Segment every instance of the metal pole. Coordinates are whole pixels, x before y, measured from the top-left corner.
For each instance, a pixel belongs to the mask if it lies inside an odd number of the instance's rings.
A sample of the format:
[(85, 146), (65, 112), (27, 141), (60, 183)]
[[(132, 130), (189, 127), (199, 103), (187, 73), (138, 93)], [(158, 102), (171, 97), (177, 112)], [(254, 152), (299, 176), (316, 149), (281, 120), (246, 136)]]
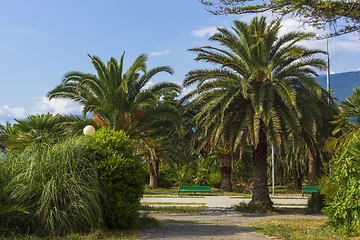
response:
[(328, 38), (326, 38), (326, 46), (327, 56), (326, 60), (327, 68), (327, 83), (328, 97), (329, 95), (328, 99), (328, 103), (330, 103), (330, 62), (329, 58), (328, 45)]
[[(328, 38), (326, 38), (326, 46), (327, 56), (326, 60), (327, 68), (327, 82), (328, 98), (328, 104), (330, 104), (330, 65), (328, 45)], [(332, 169), (331, 164), (329, 168), (329, 172), (330, 174), (332, 173)]]
[(274, 148), (272, 144), (272, 194), (275, 195), (275, 184), (274, 169)]

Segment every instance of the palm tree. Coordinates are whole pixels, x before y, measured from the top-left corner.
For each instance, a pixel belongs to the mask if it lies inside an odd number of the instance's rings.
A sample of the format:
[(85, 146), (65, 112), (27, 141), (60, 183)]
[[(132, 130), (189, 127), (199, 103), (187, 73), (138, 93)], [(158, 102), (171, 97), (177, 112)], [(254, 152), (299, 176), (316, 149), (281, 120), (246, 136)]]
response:
[(15, 134), (10, 135), (8, 144), (11, 151), (17, 150), (22, 152), (25, 148), (34, 144), (53, 144), (55, 143), (67, 134), (66, 130), (61, 124), (61, 116), (57, 114), (58, 115), (53, 115), (50, 113), (46, 113), (48, 114), (31, 115), (26, 118), (22, 120), (14, 119), (17, 123), (13, 126), (15, 129)]
[[(123, 130), (132, 138), (136, 138), (137, 135), (147, 130), (144, 126), (150, 121), (154, 114), (161, 114), (163, 118), (174, 120), (173, 114), (165, 112), (172, 106), (159, 107), (158, 95), (170, 91), (181, 92), (181, 87), (176, 84), (168, 82), (157, 83), (145, 90), (146, 85), (151, 80), (153, 76), (161, 72), (173, 73), (172, 68), (165, 66), (159, 67), (148, 70), (146, 66), (147, 57), (144, 53), (137, 57), (128, 70), (124, 71), (123, 67), (124, 63), (124, 53), (119, 63), (112, 57), (106, 66), (98, 57), (89, 55), (98, 75), (89, 74), (78, 72), (71, 72), (66, 74), (61, 84), (48, 93), (49, 99), (58, 98), (70, 99), (84, 106), (83, 111), (84, 115), (92, 112), (94, 121), (98, 122), (99, 125), (107, 127), (114, 130)], [(180, 129), (181, 122), (174, 121)]]
[(5, 151), (6, 148), (7, 150), (9, 140), (11, 136), (16, 135), (17, 131), (17, 130), (14, 126), (14, 125), (8, 122), (6, 122), (5, 126), (4, 126), (0, 124), (0, 151)]
[(273, 205), (269, 195), (267, 183), (267, 153), (268, 143), (272, 143), (276, 149), (280, 146), (282, 133), (287, 129), (295, 133), (299, 133), (300, 129), (299, 121), (303, 113), (297, 101), (297, 92), (303, 88), (314, 101), (321, 97), (321, 89), (313, 76), (317, 74), (311, 68), (325, 69), (324, 60), (313, 58), (314, 54), (325, 53), (319, 50), (309, 50), (299, 45), (299, 41), (314, 38), (314, 33), (290, 32), (279, 38), (280, 22), (273, 22), (267, 26), (265, 17), (252, 19), (251, 25), (238, 21), (234, 21), (233, 31), (223, 28), (218, 28), (218, 32), (208, 40), (217, 42), (226, 49), (208, 46), (189, 50), (198, 54), (195, 60), (209, 62), (220, 66), (220, 68), (190, 71), (182, 84), (186, 87), (196, 83), (198, 88), (185, 96), (183, 100), (197, 97), (189, 104), (189, 108), (199, 105), (201, 110), (196, 114), (194, 121), (204, 129), (204, 136), (211, 134), (210, 140), (215, 147), (223, 135), (231, 149), (243, 148), (248, 143), (252, 144), (253, 176), (253, 194), (251, 204)]
[(351, 95), (344, 101), (340, 105), (342, 109), (339, 114), (335, 116), (336, 120), (332, 122), (337, 125), (333, 133), (335, 137), (330, 141), (327, 147), (328, 150), (338, 150), (348, 147), (351, 142), (360, 134), (360, 87), (356, 87)]
[[(147, 89), (144, 89), (154, 75), (162, 72), (173, 73), (172, 68), (165, 66), (159, 67), (148, 70), (146, 66), (147, 56), (143, 54), (137, 57), (128, 70), (124, 71), (123, 67), (124, 63), (124, 53), (119, 63), (112, 57), (106, 66), (98, 57), (89, 55), (97, 72), (97, 77), (96, 75), (77, 72), (71, 72), (65, 75), (64, 82), (48, 93), (49, 99), (56, 98), (61, 98), (70, 99), (84, 106), (83, 110), (83, 114), (91, 113), (93, 115), (92, 120), (100, 127), (105, 127), (116, 131), (123, 130), (131, 139), (135, 139), (140, 148), (150, 145), (156, 145), (159, 143), (152, 143), (154, 136), (161, 139), (165, 136), (177, 133), (182, 135), (184, 122), (181, 115), (174, 105), (159, 100), (160, 96), (165, 95), (170, 92), (181, 93), (181, 86), (168, 82), (163, 82), (155, 84)], [(149, 166), (150, 176), (154, 187), (157, 187), (157, 170), (156, 166), (158, 157), (155, 156), (149, 160)]]

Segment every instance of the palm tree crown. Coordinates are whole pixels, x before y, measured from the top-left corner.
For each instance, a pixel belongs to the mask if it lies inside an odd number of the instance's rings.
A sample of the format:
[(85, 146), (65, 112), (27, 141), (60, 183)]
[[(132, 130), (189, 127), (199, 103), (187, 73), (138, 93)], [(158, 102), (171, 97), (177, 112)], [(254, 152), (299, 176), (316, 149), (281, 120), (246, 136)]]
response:
[[(124, 53), (119, 62), (112, 57), (106, 66), (98, 57), (89, 55), (98, 75), (89, 74), (78, 72), (71, 72), (65, 75), (64, 82), (48, 93), (49, 99), (56, 98), (64, 98), (73, 100), (84, 106), (83, 113), (92, 113), (96, 122), (100, 125), (108, 127), (114, 130), (124, 130), (131, 137), (139, 132), (140, 126), (149, 121), (149, 117), (154, 116), (149, 113), (154, 113), (155, 109), (160, 112), (159, 107), (158, 95), (170, 91), (181, 92), (181, 87), (173, 83), (167, 82), (158, 83), (147, 89), (143, 89), (153, 76), (161, 72), (173, 73), (172, 69), (166, 66), (158, 67), (148, 70), (146, 66), (147, 57), (144, 53), (137, 57), (130, 67), (125, 72), (123, 68), (124, 62)], [(176, 112), (174, 108), (170, 106), (161, 106), (162, 110), (163, 116), (174, 120), (173, 114), (164, 114), (164, 111)]]
[(219, 43), (223, 48), (207, 46), (189, 50), (198, 54), (195, 60), (208, 62), (220, 66), (219, 68), (190, 71), (184, 81), (185, 88), (197, 82), (197, 89), (185, 96), (183, 100), (196, 97), (187, 107), (200, 109), (195, 116), (194, 120), (204, 136), (212, 136), (207, 138), (214, 146), (225, 137), (230, 147), (233, 151), (239, 146), (243, 147), (248, 143), (252, 143), (253, 149), (254, 193), (252, 203), (271, 204), (267, 188), (266, 165), (267, 143), (272, 142), (276, 148), (280, 146), (282, 133), (285, 129), (289, 129), (293, 132), (299, 132), (300, 128), (299, 122), (304, 115), (312, 119), (316, 113), (316, 109), (306, 109), (300, 106), (302, 99), (306, 98), (310, 104), (317, 101), (323, 92), (313, 76), (317, 73), (311, 68), (325, 69), (324, 60), (313, 58), (314, 54), (323, 53), (319, 50), (310, 50), (298, 45), (299, 41), (314, 38), (314, 33), (289, 32), (279, 38), (278, 34), (281, 27), (280, 22), (274, 22), (267, 26), (265, 17), (257, 18), (252, 19), (251, 25), (238, 21), (234, 21), (233, 31), (223, 28), (218, 28), (218, 33), (214, 34), (209, 40)]

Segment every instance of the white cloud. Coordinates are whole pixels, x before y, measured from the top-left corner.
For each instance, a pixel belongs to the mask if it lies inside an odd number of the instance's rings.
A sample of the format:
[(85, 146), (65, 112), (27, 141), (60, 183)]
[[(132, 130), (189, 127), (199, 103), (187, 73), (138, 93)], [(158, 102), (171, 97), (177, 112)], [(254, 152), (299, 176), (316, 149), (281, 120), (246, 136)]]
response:
[(20, 107), (18, 107), (12, 108), (7, 105), (3, 105), (5, 106), (0, 107), (0, 117), (7, 119), (11, 119), (15, 118), (19, 119), (23, 118), (27, 116), (27, 112), (24, 108)]
[(63, 99), (54, 99), (50, 100), (46, 97), (41, 97), (40, 101), (36, 101), (32, 109), (32, 114), (41, 114), (50, 112), (54, 114), (77, 114), (81, 113), (82, 109), (83, 108), (76, 103), (72, 101)]
[(211, 36), (217, 32), (217, 27), (205, 27), (203, 28), (198, 30), (194, 30), (190, 33), (194, 36), (203, 38), (208, 35)]
[(170, 51), (168, 48), (167, 50), (160, 52), (153, 52), (152, 51), (151, 56), (155, 56), (162, 55), (170, 53)]
[(144, 87), (144, 89), (147, 89), (154, 85), (155, 84), (151, 81), (148, 81)]

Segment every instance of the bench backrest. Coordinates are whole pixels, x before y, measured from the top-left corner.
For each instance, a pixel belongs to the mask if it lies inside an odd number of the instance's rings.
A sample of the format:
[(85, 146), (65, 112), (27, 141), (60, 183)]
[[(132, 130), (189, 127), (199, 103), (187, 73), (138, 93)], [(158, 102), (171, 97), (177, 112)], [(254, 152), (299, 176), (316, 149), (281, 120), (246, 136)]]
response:
[(211, 186), (179, 186), (179, 191), (192, 191), (203, 192), (201, 191), (207, 192), (211, 191)]
[(303, 186), (303, 192), (316, 192), (322, 189), (322, 187), (320, 186)]

